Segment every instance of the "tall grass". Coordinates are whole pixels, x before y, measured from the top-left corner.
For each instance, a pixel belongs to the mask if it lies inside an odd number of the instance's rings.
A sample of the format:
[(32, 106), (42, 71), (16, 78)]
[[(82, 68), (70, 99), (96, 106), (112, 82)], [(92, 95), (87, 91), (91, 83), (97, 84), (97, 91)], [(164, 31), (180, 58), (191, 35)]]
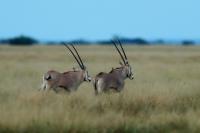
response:
[[(56, 94), (53, 92), (46, 93), (40, 92), (38, 90), (42, 81), (41, 78), (44, 72), (50, 69), (54, 69), (61, 72), (71, 70), (73, 66), (78, 66), (68, 51), (61, 46), (42, 46), (18, 47), (0, 46), (0, 70), (1, 74), (0, 79), (0, 132), (144, 132), (163, 132), (200, 132), (200, 74), (200, 47), (190, 46), (191, 47), (170, 46), (145, 46), (141, 47), (135, 46), (125, 46), (130, 64), (134, 67), (135, 80), (126, 80), (126, 84), (122, 93), (114, 93), (95, 96), (92, 84), (87, 83), (83, 83), (77, 92), (69, 94), (67, 93)], [(95, 76), (98, 72), (103, 71), (108, 72), (113, 67), (119, 66), (118, 62), (120, 58), (118, 54), (113, 47), (107, 46), (79, 46), (78, 49), (89, 71), (90, 75)]]

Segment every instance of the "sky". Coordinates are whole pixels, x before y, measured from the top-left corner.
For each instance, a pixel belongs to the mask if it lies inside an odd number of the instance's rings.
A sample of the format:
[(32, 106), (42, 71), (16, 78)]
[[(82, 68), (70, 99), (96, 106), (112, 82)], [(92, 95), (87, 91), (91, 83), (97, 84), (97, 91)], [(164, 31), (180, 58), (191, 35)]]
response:
[(141, 37), (147, 39), (200, 39), (200, 0), (0, 0), (0, 38), (7, 38), (22, 35), (27, 35), (42, 40), (61, 40), (84, 39), (88, 40), (109, 39), (116, 35), (123, 37)]

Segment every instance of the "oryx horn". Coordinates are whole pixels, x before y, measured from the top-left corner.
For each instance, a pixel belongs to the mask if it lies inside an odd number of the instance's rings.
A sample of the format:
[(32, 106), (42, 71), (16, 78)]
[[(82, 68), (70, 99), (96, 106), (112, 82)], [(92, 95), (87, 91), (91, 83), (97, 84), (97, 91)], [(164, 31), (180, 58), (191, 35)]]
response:
[(63, 42), (62, 44), (70, 51), (79, 65), (82, 70), (84, 68), (77, 58), (73, 52), (67, 44)]
[(114, 45), (116, 49), (120, 55), (124, 63), (125, 65), (126, 63), (126, 62), (124, 58), (116, 44), (112, 39), (112, 42)]
[(120, 45), (122, 51), (124, 55), (125, 61), (126, 61), (125, 64), (128, 64), (128, 59), (124, 50), (120, 41), (118, 39), (118, 42)]
[(71, 45), (78, 56), (80, 62), (82, 66), (82, 69), (85, 69), (85, 65), (84, 65), (82, 60), (76, 49), (73, 45), (74, 44), (69, 44)]

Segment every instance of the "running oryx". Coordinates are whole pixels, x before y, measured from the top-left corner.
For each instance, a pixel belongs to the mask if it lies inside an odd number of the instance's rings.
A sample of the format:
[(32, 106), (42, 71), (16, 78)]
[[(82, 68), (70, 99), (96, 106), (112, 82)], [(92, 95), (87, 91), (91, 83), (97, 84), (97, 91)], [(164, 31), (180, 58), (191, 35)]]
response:
[[(126, 55), (121, 43), (120, 42), (118, 39), (119, 46), (120, 44), (121, 51), (120, 50), (114, 41), (112, 41), (116, 49), (121, 57), (123, 61), (123, 63), (120, 62), (121, 66), (121, 67), (116, 68), (112, 68), (112, 69), (109, 73), (101, 72), (97, 74), (94, 80), (94, 84), (95, 94), (100, 94), (98, 93), (105, 92), (111, 90), (115, 90), (116, 92), (120, 92), (124, 87), (124, 81), (127, 77), (128, 78), (132, 80), (134, 77)], [(122, 56), (121, 50), (123, 53), (123, 55)]]
[[(81, 69), (82, 70), (77, 70), (69, 71), (61, 73), (57, 71), (53, 70), (51, 70), (44, 74), (43, 79), (42, 90), (53, 90), (56, 92), (63, 89), (69, 92), (76, 91), (82, 82), (86, 81), (90, 82), (91, 81), (91, 77), (88, 74), (88, 72), (85, 66), (82, 61), (82, 60), (77, 51), (75, 47), (71, 44), (70, 45), (73, 49), (75, 52), (75, 53), (73, 52), (69, 46), (64, 43), (63, 44), (71, 53), (79, 65)], [(76, 56), (75, 54), (76, 53)]]

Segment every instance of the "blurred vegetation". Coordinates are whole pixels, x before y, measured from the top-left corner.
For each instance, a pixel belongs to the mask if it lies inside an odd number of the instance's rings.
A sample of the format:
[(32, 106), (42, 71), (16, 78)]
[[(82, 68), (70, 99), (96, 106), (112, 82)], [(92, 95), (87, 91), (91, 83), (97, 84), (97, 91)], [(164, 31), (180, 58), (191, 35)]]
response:
[[(0, 45), (3, 44), (20, 45), (27, 45), (40, 44), (53, 45), (57, 45), (64, 41), (67, 43), (72, 43), (82, 45), (94, 44), (105, 45), (110, 45), (112, 44), (111, 39), (105, 39), (93, 41), (91, 41), (84, 39), (66, 40), (55, 41), (51, 40), (46, 41), (42, 42), (38, 40), (28, 36), (21, 35), (16, 37), (5, 39), (0, 39)], [(176, 45), (182, 45), (186, 46), (191, 45), (195, 45), (196, 43), (195, 41), (191, 40), (186, 40), (180, 41), (182, 40), (177, 41), (169, 40), (168, 41), (163, 39), (147, 40), (143, 38), (139, 37), (135, 38), (130, 38), (114, 36), (115, 39), (117, 37), (120, 42), (124, 44), (133, 45), (159, 45), (167, 45), (171, 44)]]
[(0, 41), (2, 43), (13, 45), (30, 45), (38, 43), (39, 42), (35, 39), (34, 38), (22, 35), (21, 36), (13, 37), (14, 38), (5, 39)]
[[(200, 133), (200, 91), (199, 87), (200, 71), (200, 47), (189, 46), (185, 47), (173, 46), (175, 47), (163, 46), (132, 46), (128, 45), (124, 46), (130, 63), (133, 67), (135, 78), (134, 80), (127, 79), (124, 90), (120, 93), (103, 94), (98, 96), (94, 96), (94, 91), (92, 83), (83, 83), (80, 87), (77, 92), (69, 94), (65, 93), (56, 94), (52, 92), (47, 93), (38, 91), (42, 80), (42, 76), (47, 70), (52, 69), (62, 72), (70, 70), (74, 67), (78, 66), (71, 55), (66, 55), (66, 49), (62, 46), (44, 46), (22, 47), (0, 46), (0, 58), (1, 62), (0, 69), (1, 74), (0, 79), (0, 132), (70, 132), (102, 132), (120, 132), (155, 133)], [(77, 48), (85, 63), (91, 76), (95, 76), (99, 71), (109, 72), (112, 67), (119, 67), (118, 63), (120, 58), (114, 47), (103, 45), (104, 46), (93, 45), (88, 46), (78, 46)]]
[(182, 45), (186, 46), (190, 45), (194, 45), (196, 43), (194, 41), (190, 40), (184, 40), (182, 43)]

